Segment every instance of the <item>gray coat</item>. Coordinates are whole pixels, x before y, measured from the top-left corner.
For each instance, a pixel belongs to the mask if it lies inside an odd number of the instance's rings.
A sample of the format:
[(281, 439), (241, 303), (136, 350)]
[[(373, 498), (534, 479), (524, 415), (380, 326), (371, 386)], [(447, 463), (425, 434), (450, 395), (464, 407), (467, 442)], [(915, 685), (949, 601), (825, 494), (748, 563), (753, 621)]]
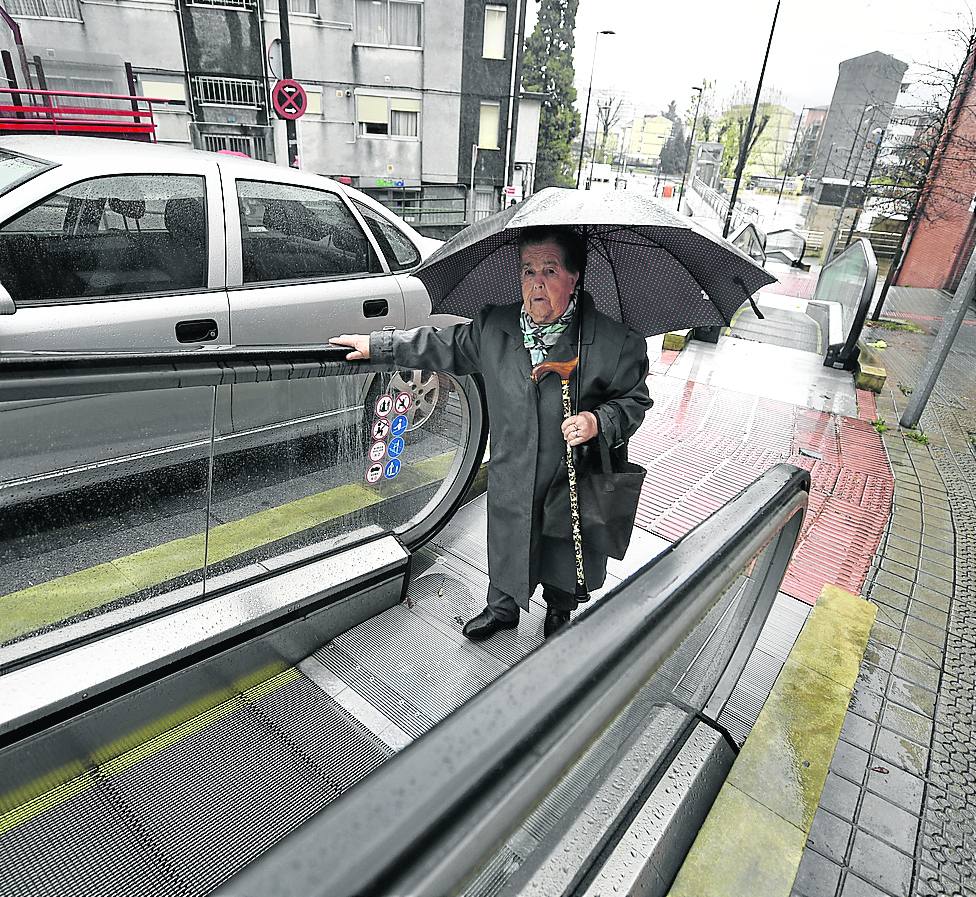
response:
[[(563, 416), (559, 377), (551, 373), (535, 385), (530, 378), (532, 366), (520, 329), (520, 305), (488, 306), (473, 321), (439, 330), (427, 327), (411, 331), (378, 331), (370, 337), (371, 362), (407, 369), (437, 370), (461, 375), (480, 373), (485, 383), (491, 434), (488, 495), (488, 556), (491, 583), (527, 609), (529, 597), (540, 582), (572, 593), (575, 588), (575, 560), (571, 541), (542, 537), (539, 526), (544, 498), (566, 452), (560, 427)], [(599, 431), (611, 447), (624, 447), (652, 404), (646, 384), (648, 361), (645, 341), (639, 334), (597, 312), (589, 296), (583, 293), (583, 322), (579, 410), (594, 411), (599, 423)], [(587, 551), (584, 543), (584, 565), (588, 589), (598, 589), (605, 581), (607, 557)], [(569, 327), (550, 351), (547, 360), (566, 361), (576, 356), (576, 327)], [(575, 374), (570, 385), (575, 398)]]

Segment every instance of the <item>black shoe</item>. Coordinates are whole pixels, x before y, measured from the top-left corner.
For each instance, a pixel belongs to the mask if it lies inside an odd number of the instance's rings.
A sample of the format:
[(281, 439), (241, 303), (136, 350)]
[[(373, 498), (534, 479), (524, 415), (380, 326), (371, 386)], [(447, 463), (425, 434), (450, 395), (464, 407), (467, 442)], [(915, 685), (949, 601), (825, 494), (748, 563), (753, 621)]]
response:
[(473, 641), (477, 641), (488, 638), (497, 631), (517, 628), (519, 620), (518, 615), (512, 621), (500, 621), (495, 618), (490, 608), (486, 608), (466, 623), (462, 631), (465, 637)]
[(544, 625), (544, 638), (547, 639), (567, 624), (570, 619), (570, 612), (547, 609)]

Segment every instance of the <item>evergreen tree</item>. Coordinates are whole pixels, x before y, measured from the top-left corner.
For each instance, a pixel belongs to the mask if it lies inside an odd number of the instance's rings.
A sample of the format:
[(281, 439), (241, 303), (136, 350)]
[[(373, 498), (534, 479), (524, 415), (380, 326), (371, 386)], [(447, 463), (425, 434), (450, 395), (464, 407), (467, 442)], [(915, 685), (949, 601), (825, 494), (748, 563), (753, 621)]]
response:
[(683, 171), (687, 150), (687, 143), (684, 132), (684, 126), (677, 112), (675, 101), (671, 101), (667, 110), (662, 112), (662, 116), (673, 122), (671, 134), (661, 151), (660, 168), (664, 174), (676, 174)]
[(527, 40), (523, 60), (523, 78), (526, 89), (544, 94), (541, 112), (535, 184), (537, 190), (547, 186), (571, 186), (575, 184), (575, 167), (570, 147), (580, 128), (580, 116), (575, 108), (576, 96), (573, 60), (575, 21), (579, 0), (539, 0), (540, 6), (535, 28)]

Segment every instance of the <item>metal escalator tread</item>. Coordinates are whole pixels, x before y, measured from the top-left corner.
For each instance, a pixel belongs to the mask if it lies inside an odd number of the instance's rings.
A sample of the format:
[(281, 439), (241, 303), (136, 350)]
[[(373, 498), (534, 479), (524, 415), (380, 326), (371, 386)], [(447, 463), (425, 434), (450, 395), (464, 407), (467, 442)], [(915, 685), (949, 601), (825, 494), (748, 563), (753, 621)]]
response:
[(133, 897), (175, 894), (184, 897), (207, 894), (389, 757), (393, 752), (297, 670), (290, 670), (202, 715), (203, 724), (192, 721), (86, 773), (77, 794), (58, 801), (0, 836), (0, 853), (17, 871), (0, 881), (0, 895), (25, 895)]
[(751, 312), (747, 312), (738, 317), (731, 331), (732, 335), (746, 339), (814, 353), (818, 352), (818, 338), (819, 324), (803, 312), (791, 311), (763, 306), (764, 321), (757, 319)]

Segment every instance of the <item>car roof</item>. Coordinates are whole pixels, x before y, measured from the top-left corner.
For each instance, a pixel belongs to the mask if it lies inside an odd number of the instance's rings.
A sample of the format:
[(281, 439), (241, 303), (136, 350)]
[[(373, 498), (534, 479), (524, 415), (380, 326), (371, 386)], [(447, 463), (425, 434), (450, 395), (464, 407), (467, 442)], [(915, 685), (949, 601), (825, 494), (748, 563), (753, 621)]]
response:
[(130, 167), (134, 157), (141, 155), (147, 158), (152, 166), (164, 169), (168, 161), (205, 160), (218, 163), (222, 169), (241, 177), (264, 178), (273, 177), (300, 183), (321, 179), (327, 181), (330, 186), (374, 209), (388, 218), (393, 218), (401, 229), (405, 230), (427, 249), (432, 251), (441, 242), (422, 236), (408, 223), (370, 196), (323, 175), (300, 169), (294, 169), (229, 153), (216, 153), (185, 146), (98, 137), (39, 135), (12, 135), (0, 137), (0, 148), (66, 167), (83, 167), (92, 160), (97, 159), (100, 167), (111, 170), (113, 158)]

